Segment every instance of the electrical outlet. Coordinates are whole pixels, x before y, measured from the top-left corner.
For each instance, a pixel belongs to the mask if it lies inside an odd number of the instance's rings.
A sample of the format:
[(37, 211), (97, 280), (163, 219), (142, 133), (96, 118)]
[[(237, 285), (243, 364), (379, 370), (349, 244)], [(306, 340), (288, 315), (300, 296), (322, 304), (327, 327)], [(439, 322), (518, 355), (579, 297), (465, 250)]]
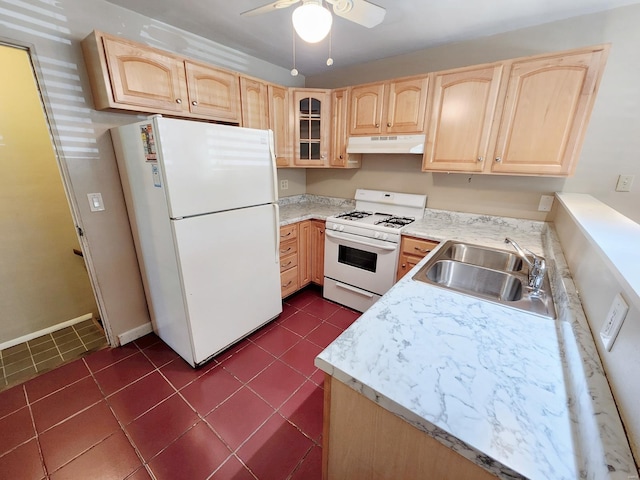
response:
[(554, 196), (544, 195), (542, 195), (539, 202), (538, 211), (549, 212), (551, 209), (553, 204), (554, 198)]
[(634, 179), (634, 175), (619, 175), (615, 190), (615, 191), (620, 192), (630, 192), (632, 183)]
[(288, 188), (288, 180), (281, 180), (280, 183), (280, 189), (283, 190), (287, 190)]
[(613, 344), (619, 332), (628, 311), (628, 306), (620, 294), (617, 294), (608, 313), (603, 326), (600, 332), (600, 336), (604, 346), (607, 351), (610, 351)]

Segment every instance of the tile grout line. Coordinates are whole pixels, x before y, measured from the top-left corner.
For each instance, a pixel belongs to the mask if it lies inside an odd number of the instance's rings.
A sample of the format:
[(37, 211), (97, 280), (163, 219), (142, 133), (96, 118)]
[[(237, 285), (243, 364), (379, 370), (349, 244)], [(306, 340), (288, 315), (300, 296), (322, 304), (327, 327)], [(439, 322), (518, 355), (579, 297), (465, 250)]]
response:
[[(141, 463), (141, 465), (148, 473), (152, 480), (156, 480), (156, 477), (148, 466), (138, 448), (126, 429), (124, 424), (120, 420), (113, 409), (112, 406), (99, 383), (95, 377), (94, 372), (92, 371), (84, 358), (82, 360), (101, 393), (106, 404), (121, 430), (125, 436), (125, 437), (133, 449)], [(93, 448), (106, 440), (104, 439), (92, 447)], [(137, 469), (128, 476), (129, 477), (140, 469)], [(139, 351), (143, 350), (136, 344), (135, 344)], [(107, 437), (108, 438), (115, 434), (115, 432)], [(109, 395), (113, 395), (118, 392), (114, 392)], [(147, 376), (146, 375), (137, 380), (139, 380)], [(119, 362), (115, 362), (113, 365)], [(100, 370), (99, 371), (104, 370), (104, 368)], [(117, 391), (123, 390), (121, 389)]]
[(41, 445), (38, 431), (35, 424), (35, 419), (33, 413), (32, 407), (32, 403), (29, 399), (29, 396), (25, 384), (21, 385), (25, 399), (27, 408), (28, 408), (35, 437), (34, 437), (37, 446), (41, 464), (43, 471), (45, 475), (45, 479), (49, 479), (49, 473), (47, 467), (45, 463)]

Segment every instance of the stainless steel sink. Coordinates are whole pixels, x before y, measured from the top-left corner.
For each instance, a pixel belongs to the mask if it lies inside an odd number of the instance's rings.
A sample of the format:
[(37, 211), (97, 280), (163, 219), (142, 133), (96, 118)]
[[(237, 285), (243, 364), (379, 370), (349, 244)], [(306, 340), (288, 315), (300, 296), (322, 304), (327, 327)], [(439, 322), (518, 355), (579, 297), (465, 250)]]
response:
[(528, 268), (518, 256), (507, 251), (453, 241), (447, 241), (412, 278), (415, 280), (535, 314), (551, 318), (556, 316), (548, 278), (546, 274), (541, 288), (535, 293), (528, 285)]
[(445, 287), (465, 292), (473, 292), (496, 301), (511, 302), (521, 300), (523, 296), (523, 285), (518, 277), (509, 273), (451, 260), (437, 260), (426, 272), (426, 277), (431, 281)]
[(458, 242), (451, 241), (446, 243), (440, 254), (439, 259), (448, 259), (502, 271), (519, 272), (523, 270), (524, 263), (520, 257), (512, 252)]

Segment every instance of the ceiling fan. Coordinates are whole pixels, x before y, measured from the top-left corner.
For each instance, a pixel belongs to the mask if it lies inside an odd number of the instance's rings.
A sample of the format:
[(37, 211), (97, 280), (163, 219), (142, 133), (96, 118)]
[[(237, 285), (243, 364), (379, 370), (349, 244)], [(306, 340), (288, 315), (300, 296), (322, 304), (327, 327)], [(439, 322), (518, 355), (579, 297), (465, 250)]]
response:
[[(366, 27), (371, 28), (381, 23), (385, 16), (386, 10), (366, 0), (324, 0), (329, 4), (333, 6), (333, 12), (337, 15)], [(277, 0), (273, 2), (241, 13), (241, 15), (248, 16), (252, 16), (271, 12), (280, 9), (286, 8), (301, 2), (304, 4), (309, 3), (323, 3), (312, 0)]]

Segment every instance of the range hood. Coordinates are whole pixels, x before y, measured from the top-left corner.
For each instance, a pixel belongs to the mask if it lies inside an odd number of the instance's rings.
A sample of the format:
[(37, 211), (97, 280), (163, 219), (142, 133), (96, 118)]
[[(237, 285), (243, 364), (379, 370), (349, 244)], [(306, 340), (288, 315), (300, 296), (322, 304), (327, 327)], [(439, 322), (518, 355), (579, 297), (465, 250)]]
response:
[(408, 153), (411, 154), (424, 154), (425, 135), (394, 135), (392, 136), (348, 137), (347, 153), (371, 153), (394, 154)]

